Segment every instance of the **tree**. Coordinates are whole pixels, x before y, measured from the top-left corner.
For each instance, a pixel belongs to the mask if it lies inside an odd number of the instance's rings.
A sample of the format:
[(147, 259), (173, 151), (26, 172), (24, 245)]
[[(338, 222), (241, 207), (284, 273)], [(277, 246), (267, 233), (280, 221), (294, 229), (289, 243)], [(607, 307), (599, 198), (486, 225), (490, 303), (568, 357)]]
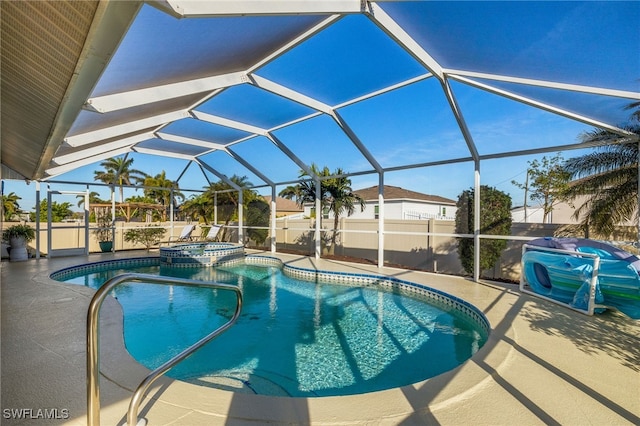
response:
[[(71, 217), (73, 215), (73, 211), (71, 209), (71, 203), (67, 202), (59, 203), (53, 200), (51, 207), (51, 222), (60, 222), (64, 219)], [(47, 222), (48, 209), (48, 205), (47, 200), (42, 200), (40, 203), (40, 221)], [(35, 212), (31, 212), (30, 215), (31, 220), (35, 222)]]
[[(332, 175), (326, 166), (320, 171), (315, 164), (311, 164), (311, 172), (320, 177), (329, 177), (320, 181), (320, 193), (322, 209), (326, 208), (334, 214), (334, 221), (333, 232), (329, 254), (335, 254), (335, 249), (340, 215), (346, 213), (348, 217), (355, 212), (356, 205), (360, 205), (361, 211), (364, 210), (365, 202), (359, 195), (354, 193), (351, 187), (351, 180), (344, 176), (345, 172), (341, 168), (337, 168)], [(282, 190), (279, 195), (283, 197), (291, 199), (295, 198), (297, 204), (301, 206), (305, 203), (310, 202), (314, 202), (316, 197), (316, 185), (315, 180), (304, 180), (293, 186), (290, 186)], [(306, 177), (309, 175), (305, 171), (301, 171), (299, 177)]]
[(95, 179), (107, 184), (117, 185), (119, 188), (119, 197), (121, 203), (123, 200), (123, 184), (131, 185), (143, 182), (147, 175), (147, 174), (139, 170), (132, 168), (133, 158), (125, 159), (121, 157), (116, 158), (112, 157), (99, 164), (105, 169), (102, 171), (94, 171), (94, 175)]
[(631, 115), (629, 123), (622, 127), (634, 135), (624, 136), (605, 130), (594, 130), (581, 135), (582, 142), (601, 145), (593, 152), (582, 156), (569, 159), (565, 162), (564, 167), (573, 179), (565, 194), (570, 200), (585, 195), (588, 201), (576, 209), (573, 217), (578, 220), (582, 217), (581, 224), (586, 230), (590, 227), (600, 235), (609, 235), (614, 229), (616, 225), (627, 220), (638, 220), (638, 135), (640, 135), (640, 102), (635, 102), (628, 105), (626, 109), (637, 109)]
[[(289, 186), (280, 191), (279, 196), (292, 200), (295, 200), (296, 204), (301, 207), (306, 203), (314, 203), (316, 198), (316, 187), (314, 179), (304, 179), (312, 177), (309, 174), (303, 170), (301, 170), (298, 177), (302, 180), (295, 185)], [(329, 168), (325, 166), (321, 171), (315, 164), (311, 164), (310, 170), (313, 175), (320, 177), (327, 177), (331, 175)], [(327, 203), (328, 194), (326, 188), (325, 182), (321, 179), (320, 199), (321, 197), (322, 208), (327, 207), (328, 201)]]
[(178, 199), (183, 200), (185, 198), (182, 192), (179, 191), (179, 186), (177, 182), (171, 180), (166, 177), (166, 172), (163, 170), (162, 172), (154, 176), (155, 177), (148, 176), (144, 179), (143, 184), (146, 188), (144, 190), (145, 196), (157, 203), (168, 207), (171, 203), (172, 191), (173, 189), (173, 199), (174, 205), (178, 205)]
[(180, 205), (180, 210), (191, 219), (201, 222), (207, 225), (210, 223), (210, 219), (213, 215), (213, 209), (209, 199), (202, 194), (197, 195), (193, 195)]
[[(268, 235), (268, 229), (263, 229), (269, 225), (270, 207), (268, 203), (262, 198), (258, 197), (250, 201), (246, 206), (246, 223), (248, 227), (247, 232), (247, 237), (255, 241), (258, 246), (261, 246), (265, 241)], [(262, 229), (256, 229), (256, 227), (260, 227)]]
[(9, 221), (16, 214), (20, 212), (20, 207), (18, 201), (22, 198), (13, 192), (6, 195), (2, 195), (2, 211), (3, 217), (5, 221)]
[[(213, 221), (214, 211), (214, 207), (217, 203), (218, 219), (228, 225), (231, 220), (237, 220), (237, 215), (239, 204), (239, 194), (231, 185), (222, 180), (211, 184), (201, 196), (209, 206), (207, 210), (207, 216), (209, 221)], [(243, 214), (250, 202), (260, 197), (255, 191), (246, 188), (252, 186), (247, 176), (242, 176), (232, 175), (229, 180), (242, 189), (243, 199)], [(221, 242), (225, 237), (225, 228), (220, 232), (224, 233), (220, 237)]]
[[(511, 199), (509, 195), (492, 187), (482, 185), (480, 189), (480, 233), (487, 235), (510, 235), (512, 222), (511, 215)], [(467, 234), (473, 234), (474, 226), (474, 201), (475, 193), (474, 189), (462, 191), (457, 202), (456, 221), (456, 233)], [(480, 239), (480, 271), (493, 268), (506, 247), (507, 241), (500, 239)], [(458, 238), (458, 252), (462, 265), (466, 272), (473, 273), (474, 263), (474, 240), (470, 238)]]
[[(109, 201), (101, 200), (103, 199), (99, 198), (99, 193), (95, 191), (91, 191), (89, 194), (89, 203), (92, 204), (104, 204), (109, 203)], [(81, 208), (84, 204), (85, 200), (85, 196), (83, 195), (77, 195), (76, 198), (78, 198), (77, 206)]]
[(553, 210), (554, 206), (561, 202), (566, 200), (565, 194), (568, 186), (570, 175), (564, 168), (562, 164), (563, 159), (560, 153), (555, 156), (548, 159), (545, 155), (540, 161), (536, 160), (528, 162), (527, 177), (525, 185), (512, 180), (512, 184), (521, 189), (525, 190), (525, 210), (527, 206), (527, 194), (530, 191), (529, 197), (533, 200), (541, 202), (543, 209), (543, 223), (547, 223), (548, 217)]

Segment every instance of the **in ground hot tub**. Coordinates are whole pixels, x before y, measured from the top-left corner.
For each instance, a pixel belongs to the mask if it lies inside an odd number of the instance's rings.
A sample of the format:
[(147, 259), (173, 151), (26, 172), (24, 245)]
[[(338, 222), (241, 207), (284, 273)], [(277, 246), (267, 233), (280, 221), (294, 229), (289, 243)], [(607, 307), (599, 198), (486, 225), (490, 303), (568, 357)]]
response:
[(160, 248), (160, 261), (161, 265), (181, 267), (214, 266), (219, 264), (241, 259), (244, 257), (244, 246), (236, 243), (216, 242), (204, 242), (200, 243), (193, 243), (181, 244)]

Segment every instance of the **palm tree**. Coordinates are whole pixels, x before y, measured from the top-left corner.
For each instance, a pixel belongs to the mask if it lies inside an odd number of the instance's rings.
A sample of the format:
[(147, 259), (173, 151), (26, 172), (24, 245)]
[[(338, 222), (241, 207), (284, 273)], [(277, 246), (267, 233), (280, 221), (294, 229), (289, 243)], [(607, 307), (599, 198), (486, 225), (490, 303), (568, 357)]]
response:
[[(359, 195), (354, 193), (351, 187), (351, 180), (343, 176), (346, 173), (340, 168), (336, 169), (332, 174), (326, 166), (321, 170), (313, 163), (310, 169), (312, 173), (321, 178), (327, 178), (320, 181), (320, 190), (321, 206), (334, 214), (334, 221), (333, 232), (329, 254), (334, 254), (335, 250), (340, 215), (346, 212), (348, 216), (354, 213), (357, 203), (363, 211), (366, 203)], [(316, 191), (315, 180), (304, 180), (293, 186), (288, 186), (278, 194), (282, 197), (290, 199), (294, 199), (299, 206), (303, 206), (304, 203), (314, 202), (316, 197)], [(301, 171), (298, 177), (303, 178), (309, 176), (305, 171)], [(316, 212), (316, 216), (319, 221), (323, 212)], [(331, 176), (342, 176), (340, 177), (329, 177)]]
[[(315, 202), (316, 196), (316, 191), (315, 180), (311, 179), (300, 180), (298, 184), (287, 187), (280, 191), (279, 196), (295, 201), (301, 208), (305, 203), (311, 203)], [(321, 178), (330, 176), (331, 174), (329, 168), (325, 166), (321, 171), (315, 164), (311, 164), (310, 170), (312, 174)], [(321, 180), (320, 196), (321, 200), (322, 208), (327, 207), (327, 203), (328, 195), (326, 190), (324, 181)], [(301, 170), (298, 177), (301, 179), (311, 177), (306, 171)]]
[[(109, 202), (99, 198), (99, 193), (95, 191), (91, 191), (89, 194), (89, 203), (92, 204), (104, 204)], [(77, 206), (81, 208), (84, 204), (85, 200), (85, 196), (83, 195), (77, 195), (76, 198), (78, 198)]]
[[(627, 220), (638, 219), (638, 142), (637, 137), (622, 136), (605, 130), (595, 130), (582, 135), (583, 142), (604, 144), (594, 152), (567, 160), (564, 166), (574, 179), (566, 194), (572, 199), (581, 196), (588, 196), (587, 201), (575, 211), (574, 218), (584, 217), (581, 224), (587, 230), (589, 226), (598, 233), (604, 235), (609, 235), (619, 223)], [(638, 108), (631, 115), (630, 124), (622, 128), (636, 135), (640, 135), (640, 102), (635, 102), (627, 106), (627, 109)]]
[(210, 222), (210, 218), (212, 214), (211, 204), (208, 198), (201, 194), (196, 196), (194, 195), (182, 203), (180, 207), (181, 211), (193, 220), (201, 220), (207, 226)]
[[(334, 223), (332, 241), (330, 249), (330, 254), (334, 254), (335, 250), (338, 225), (340, 214), (345, 213), (349, 216), (355, 212), (356, 204), (360, 204), (360, 211), (363, 211), (365, 207), (365, 201), (359, 195), (354, 193), (351, 187), (351, 180), (346, 177), (334, 177), (324, 181), (329, 195), (328, 203), (329, 211), (334, 212)], [(334, 176), (340, 176), (344, 174), (343, 169), (339, 168), (334, 171)]]
[(13, 192), (6, 195), (2, 195), (2, 213), (5, 221), (9, 221), (16, 213), (20, 212), (20, 208), (18, 202), (22, 198)]
[(155, 202), (167, 206), (171, 203), (172, 189), (173, 191), (173, 200), (174, 204), (178, 204), (176, 199), (184, 200), (184, 194), (179, 191), (179, 184), (175, 181), (170, 180), (166, 176), (166, 172), (163, 170), (162, 172), (154, 176), (155, 177), (148, 176), (144, 179), (143, 184), (147, 188), (144, 190), (144, 194)]
[(95, 179), (108, 184), (118, 185), (119, 187), (120, 202), (123, 202), (123, 184), (130, 185), (140, 183), (147, 177), (147, 174), (139, 170), (131, 168), (134, 160), (133, 158), (125, 159), (125, 157), (112, 157), (99, 164), (104, 168), (104, 171), (94, 171)]
[[(221, 241), (225, 239), (225, 229), (231, 220), (237, 217), (237, 212), (239, 204), (239, 199), (238, 192), (234, 190), (232, 186), (222, 180), (211, 184), (201, 196), (205, 200), (204, 203), (208, 205), (207, 216), (209, 220), (213, 220), (213, 209), (217, 201), (218, 214), (226, 226), (222, 230)], [(240, 188), (246, 188), (254, 185), (249, 181), (247, 176), (241, 176), (233, 175), (228, 179)], [(256, 199), (258, 196), (256, 192), (249, 189), (243, 189), (243, 209), (246, 209), (250, 202)]]

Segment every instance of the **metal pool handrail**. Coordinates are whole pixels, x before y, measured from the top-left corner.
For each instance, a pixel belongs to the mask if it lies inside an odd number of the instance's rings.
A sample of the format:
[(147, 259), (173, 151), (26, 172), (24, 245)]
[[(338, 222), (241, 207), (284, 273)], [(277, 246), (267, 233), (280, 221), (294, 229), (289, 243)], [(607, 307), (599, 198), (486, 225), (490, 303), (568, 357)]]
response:
[[(221, 326), (151, 372), (140, 384), (132, 396), (127, 415), (127, 422), (129, 426), (135, 425), (137, 421), (138, 408), (151, 384), (175, 365), (188, 357), (194, 352), (225, 331), (234, 324), (240, 314), (242, 306), (242, 294), (239, 288), (233, 285), (144, 274), (127, 273), (116, 276), (107, 281), (94, 295), (89, 305), (87, 319), (87, 425), (92, 426), (99, 426), (100, 422), (99, 360), (99, 315), (101, 306), (104, 300), (115, 287), (125, 282), (129, 282), (198, 287), (211, 288), (232, 291), (236, 293), (236, 309), (231, 319)], [(146, 423), (143, 419), (142, 424)]]

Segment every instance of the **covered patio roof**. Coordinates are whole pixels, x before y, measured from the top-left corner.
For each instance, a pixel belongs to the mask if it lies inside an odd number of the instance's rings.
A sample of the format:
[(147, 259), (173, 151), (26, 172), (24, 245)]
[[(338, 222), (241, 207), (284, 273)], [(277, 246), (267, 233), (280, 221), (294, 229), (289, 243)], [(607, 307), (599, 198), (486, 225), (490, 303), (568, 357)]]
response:
[[(340, 167), (342, 158), (332, 155), (337, 149), (360, 161), (351, 174), (382, 173), (401, 169), (465, 162), (586, 147), (577, 141), (502, 135), (503, 143), (496, 144), (476, 122), (478, 116), (491, 113), (493, 104), (508, 102), (514, 110), (532, 108), (627, 136), (620, 124), (627, 120), (626, 104), (639, 100), (640, 42), (637, 32), (640, 5), (636, 2), (440, 2), (338, 0), (318, 1), (164, 1), (34, 2), (2, 2), (2, 178), (48, 179), (113, 156), (143, 154), (184, 160), (181, 177), (189, 167), (199, 168), (205, 175), (227, 180), (231, 174), (247, 175), (256, 186), (292, 182), (314, 162)], [(411, 163), (388, 154), (406, 148), (406, 144), (414, 150)]]

